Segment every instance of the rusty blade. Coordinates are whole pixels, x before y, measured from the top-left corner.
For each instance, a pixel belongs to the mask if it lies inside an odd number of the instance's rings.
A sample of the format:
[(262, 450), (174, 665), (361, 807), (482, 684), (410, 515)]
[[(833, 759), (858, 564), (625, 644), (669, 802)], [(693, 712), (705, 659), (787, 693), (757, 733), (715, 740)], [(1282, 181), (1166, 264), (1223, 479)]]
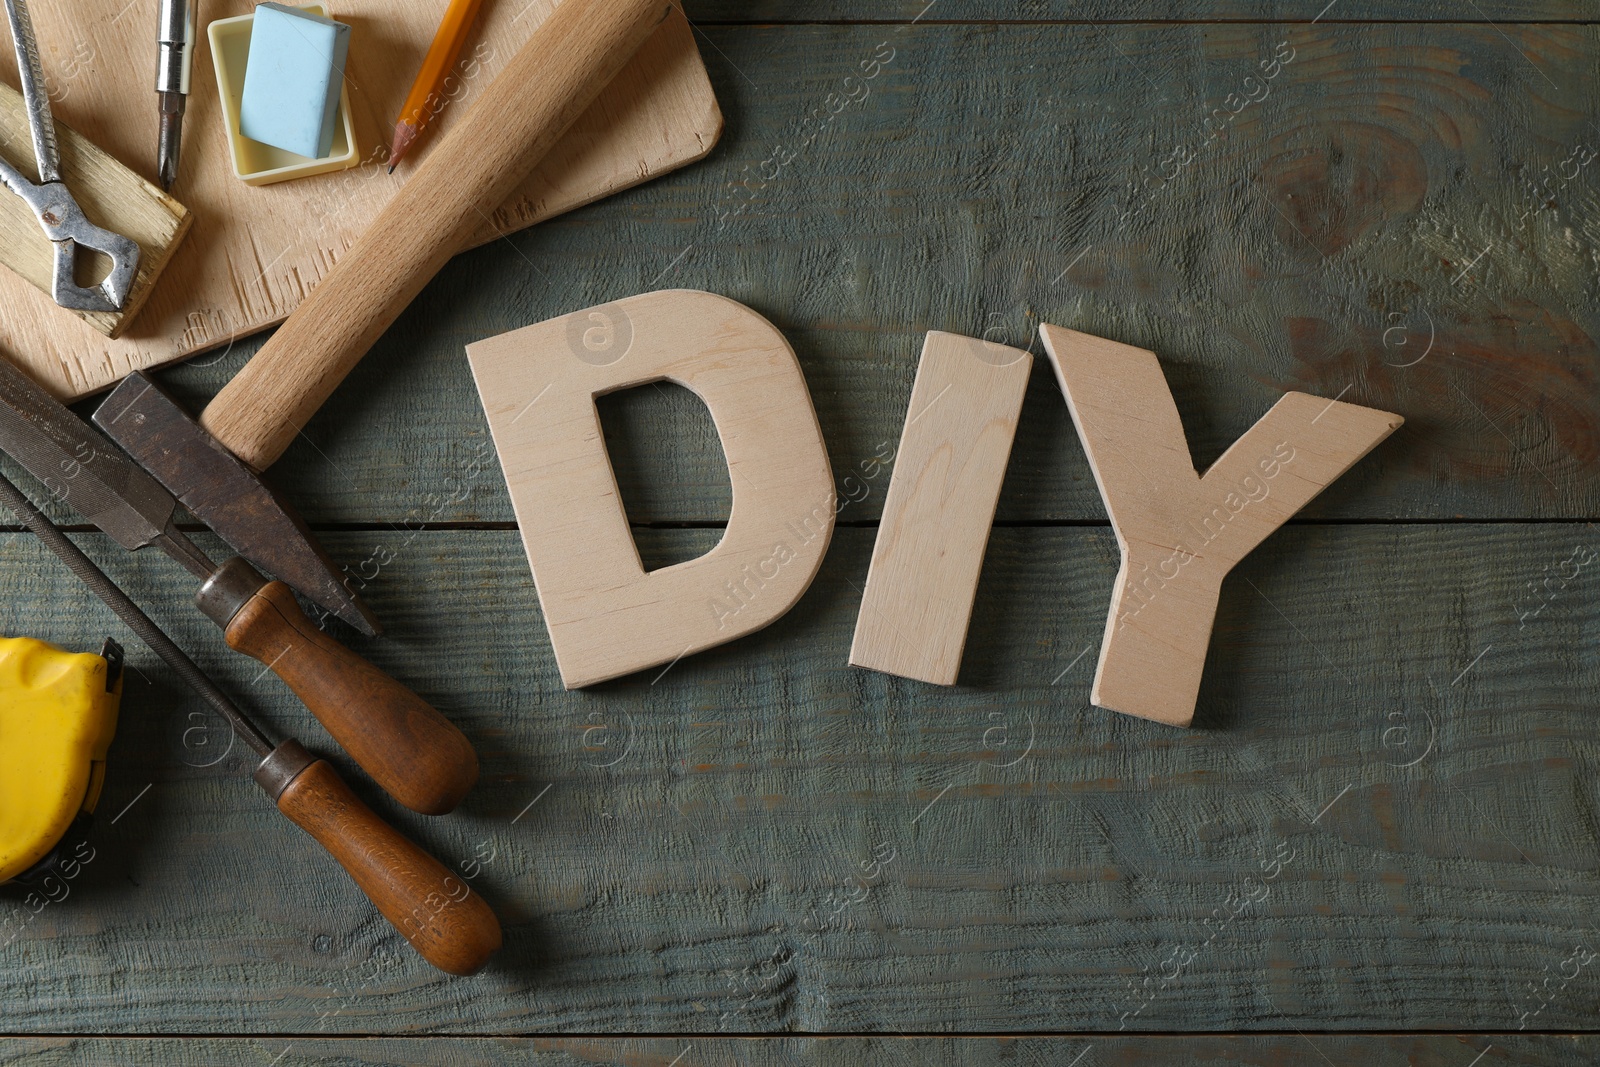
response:
[(241, 555), (370, 636), (380, 630), (377, 620), (349, 587), (299, 515), (252, 470), (226, 450), (149, 377), (138, 371), (126, 377), (93, 414), (93, 420), (189, 509)]

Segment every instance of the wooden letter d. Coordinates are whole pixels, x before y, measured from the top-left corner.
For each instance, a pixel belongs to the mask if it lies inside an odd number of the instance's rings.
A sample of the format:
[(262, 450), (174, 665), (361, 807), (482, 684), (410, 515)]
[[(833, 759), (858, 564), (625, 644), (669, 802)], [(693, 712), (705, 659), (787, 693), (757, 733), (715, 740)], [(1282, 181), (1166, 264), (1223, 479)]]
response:
[[(576, 312), (470, 345), (467, 352), (503, 468), (563, 682), (571, 690), (665, 663), (756, 631), (782, 615), (799, 599), (815, 576), (831, 536), (836, 512), (832, 475), (812, 403), (793, 351), (779, 331), (756, 312), (728, 298), (697, 291), (668, 289)], [(694, 391), (709, 408), (730, 468), (733, 507), (723, 540), (702, 557), (645, 573), (619, 496), (594, 401), (603, 394), (660, 380), (672, 381)]]

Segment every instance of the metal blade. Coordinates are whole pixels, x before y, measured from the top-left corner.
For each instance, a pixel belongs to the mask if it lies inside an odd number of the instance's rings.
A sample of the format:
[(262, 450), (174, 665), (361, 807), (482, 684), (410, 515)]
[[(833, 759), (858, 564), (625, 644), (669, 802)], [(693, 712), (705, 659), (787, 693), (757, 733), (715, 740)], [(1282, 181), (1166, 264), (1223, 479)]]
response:
[(111, 443), (6, 360), (0, 358), (0, 447), (43, 483), (53, 499), (66, 503), (130, 551), (160, 542), (176, 533), (174, 525), (175, 500), (165, 489)]
[(94, 414), (92, 420), (183, 502), (184, 506), (235, 549), (239, 554), (370, 636), (380, 631), (376, 619), (348, 585), (342, 573), (322, 549), (300, 516), (254, 472), (213, 438), (147, 375), (134, 371), (111, 393)]

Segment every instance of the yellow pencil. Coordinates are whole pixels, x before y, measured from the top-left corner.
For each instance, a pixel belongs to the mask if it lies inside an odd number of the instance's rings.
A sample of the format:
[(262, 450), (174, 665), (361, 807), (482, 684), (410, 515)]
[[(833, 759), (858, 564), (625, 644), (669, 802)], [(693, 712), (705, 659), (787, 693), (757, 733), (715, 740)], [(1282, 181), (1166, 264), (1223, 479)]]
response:
[(388, 168), (391, 173), (432, 117), (444, 104), (444, 83), (475, 20), (481, 0), (451, 0), (443, 19), (404, 104), (395, 128)]

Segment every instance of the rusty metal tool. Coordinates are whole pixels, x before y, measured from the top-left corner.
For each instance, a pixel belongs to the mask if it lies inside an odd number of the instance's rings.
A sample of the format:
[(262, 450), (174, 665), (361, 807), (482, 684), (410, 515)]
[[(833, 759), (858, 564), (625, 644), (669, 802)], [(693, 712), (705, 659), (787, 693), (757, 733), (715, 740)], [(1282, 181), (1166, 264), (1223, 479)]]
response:
[(228, 646), (262, 662), (288, 685), (346, 750), (395, 800), (427, 815), (452, 811), (477, 779), (478, 759), (466, 736), (425, 701), (310, 623), (283, 582), (267, 580), (238, 556), (217, 565), (176, 527), (176, 501), (159, 483), (90, 426), (51, 397), (7, 361), (0, 358), (0, 447), (42, 481), (55, 499), (69, 505), (130, 551), (156, 544), (203, 582), (195, 599), (202, 612), (223, 629)]
[(291, 738), (274, 744), (233, 702), (82, 550), (61, 532), (18, 487), (0, 475), (0, 503), (5, 505), (195, 691), (226, 719), (261, 759), (253, 777), (284, 814), (308, 833), (336, 859), (391, 924), (434, 966), (458, 976), (477, 972), (501, 945), (502, 931), (492, 909), (459, 878), (367, 807), (329, 765)]
[(93, 414), (92, 419), (192, 513), (244, 557), (370, 636), (382, 630), (375, 617), (339, 574), (339, 570), (289, 503), (250, 469), (217, 444), (187, 414), (173, 397), (142, 371), (126, 377)]
[[(54, 244), (53, 296), (59, 306), (80, 311), (112, 312), (122, 309), (132, 288), (141, 254), (135, 241), (91, 223), (60, 176), (60, 154), (48, 95), (26, 0), (4, 0), (18, 65), (23, 98), (27, 110), (38, 178), (35, 182), (0, 157), (0, 182), (27, 203), (38, 219), (46, 238)], [(75, 283), (76, 251), (78, 246), (100, 252), (112, 259), (112, 270), (100, 284), (89, 288)]]

